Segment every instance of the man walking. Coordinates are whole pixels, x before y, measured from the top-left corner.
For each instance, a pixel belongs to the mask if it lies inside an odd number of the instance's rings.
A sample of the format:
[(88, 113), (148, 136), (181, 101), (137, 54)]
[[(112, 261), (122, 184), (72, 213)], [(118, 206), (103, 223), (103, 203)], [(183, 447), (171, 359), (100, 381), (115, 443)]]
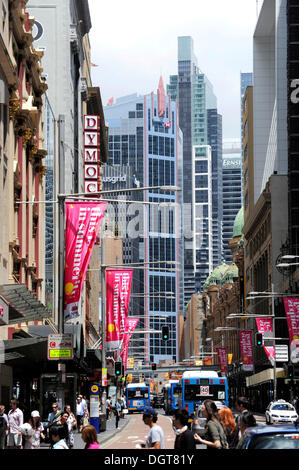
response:
[(152, 449), (165, 449), (164, 442), (164, 434), (162, 429), (157, 423), (158, 415), (156, 411), (152, 407), (148, 406), (144, 408), (143, 415), (143, 421), (150, 429), (149, 433), (146, 440), (145, 448)]
[(20, 431), (20, 427), (24, 421), (23, 413), (18, 407), (19, 402), (13, 398), (10, 403), (12, 409), (8, 412), (8, 430), (9, 430), (8, 434), (7, 445), (10, 449), (15, 448), (22, 449), (22, 432)]
[(83, 402), (82, 395), (78, 395), (77, 399), (76, 408), (77, 422), (77, 426), (78, 432), (81, 432), (83, 425), (83, 419), (87, 408), (85, 400)]

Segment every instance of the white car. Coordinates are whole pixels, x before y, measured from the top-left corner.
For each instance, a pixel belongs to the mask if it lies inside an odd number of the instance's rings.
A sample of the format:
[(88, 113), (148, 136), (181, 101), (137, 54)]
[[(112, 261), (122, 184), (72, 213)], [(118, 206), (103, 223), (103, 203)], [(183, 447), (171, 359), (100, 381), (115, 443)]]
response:
[(294, 422), (298, 419), (298, 415), (293, 405), (289, 403), (284, 400), (278, 400), (278, 401), (270, 403), (266, 410), (265, 415), (267, 424), (272, 424), (284, 422)]

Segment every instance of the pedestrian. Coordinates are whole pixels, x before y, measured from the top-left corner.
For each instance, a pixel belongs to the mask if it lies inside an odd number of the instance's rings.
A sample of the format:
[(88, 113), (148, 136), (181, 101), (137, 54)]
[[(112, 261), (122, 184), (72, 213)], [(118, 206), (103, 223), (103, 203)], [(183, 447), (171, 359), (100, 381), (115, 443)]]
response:
[(97, 439), (97, 435), (95, 427), (91, 425), (87, 425), (89, 426), (84, 426), (82, 430), (82, 439), (85, 443), (85, 449), (100, 449), (99, 444)]
[(71, 410), (71, 406), (70, 405), (66, 405), (64, 411), (68, 412), (69, 414), (69, 416), (67, 420), (69, 435), (69, 446), (71, 449), (74, 445), (74, 428), (76, 427), (77, 423), (77, 421), (74, 414)]
[(61, 425), (64, 426), (65, 432), (65, 440), (68, 446), (69, 447), (70, 447), (70, 443), (69, 428), (68, 420), (70, 415), (69, 416), (69, 412), (65, 411), (63, 411), (60, 416), (57, 422), (57, 425)]
[(172, 419), (173, 423), (173, 427), (176, 437), (174, 445), (174, 449), (181, 450), (196, 450), (196, 443), (192, 432), (188, 428), (188, 422), (189, 414), (186, 409), (176, 409), (173, 413)]
[(236, 423), (239, 429), (239, 435), (238, 433), (239, 439), (240, 440), (241, 439), (240, 422), (240, 418), (243, 413), (247, 413), (248, 411), (249, 405), (249, 401), (246, 397), (242, 396), (238, 396), (235, 402), (235, 407), (237, 411), (239, 414), (235, 416)]
[(257, 426), (256, 420), (253, 414), (252, 413), (247, 411), (248, 412), (245, 412), (240, 415), (239, 424), (240, 429), (241, 437), (237, 446), (237, 449), (242, 448), (243, 441), (245, 436), (244, 434), (247, 428)]
[(146, 443), (140, 446), (150, 449), (165, 449), (164, 442), (164, 433), (161, 427), (157, 424), (158, 416), (156, 410), (149, 406), (144, 408), (143, 415), (143, 421), (150, 429), (149, 433), (146, 439)]
[(238, 425), (237, 425), (232, 412), (229, 407), (223, 407), (218, 412), (220, 420), (225, 432), (229, 448), (236, 448), (237, 445), (239, 440), (239, 429)]
[(23, 425), (24, 420), (23, 413), (18, 407), (19, 403), (17, 399), (12, 399), (10, 403), (11, 409), (8, 414), (8, 426), (7, 447), (10, 449), (15, 448), (22, 449), (22, 433), (19, 428)]
[(5, 448), (6, 441), (6, 437), (8, 433), (8, 418), (6, 413), (5, 415), (5, 405), (0, 405), (0, 450), (4, 450)]
[(202, 438), (197, 434), (193, 434), (196, 441), (207, 446), (207, 449), (227, 449), (228, 447), (226, 436), (222, 425), (219, 418), (218, 411), (217, 407), (214, 401), (208, 399), (203, 402), (201, 410), (202, 416), (207, 419), (204, 434), (204, 438)]
[(115, 405), (116, 424), (116, 429), (118, 428), (118, 424), (120, 419), (121, 413), (121, 400), (119, 396)]
[(78, 395), (77, 399), (76, 408), (77, 427), (78, 432), (81, 432), (83, 424), (83, 419), (85, 414), (86, 408), (86, 402), (81, 398), (83, 398), (82, 395)]
[(235, 407), (239, 414), (239, 415), (237, 415), (235, 419), (238, 425), (239, 423), (240, 416), (242, 413), (248, 412), (249, 406), (249, 401), (246, 397), (240, 396), (239, 398), (238, 396), (235, 402)]
[(54, 444), (53, 444), (52, 448), (55, 449), (68, 449), (65, 438), (65, 426), (60, 424), (54, 423), (51, 427), (51, 439)]
[(106, 409), (106, 420), (109, 420), (110, 419), (111, 407), (111, 398), (109, 395), (108, 398), (106, 400), (106, 405), (105, 403)]
[(55, 423), (58, 421), (60, 414), (61, 416), (62, 410), (60, 410), (57, 402), (55, 402), (51, 404), (52, 410), (48, 415), (48, 419), (47, 420), (50, 424), (50, 425)]
[(29, 423), (32, 429), (32, 435), (28, 438), (25, 439), (24, 449), (39, 449), (40, 447), (40, 438), (45, 439), (45, 436), (43, 432), (44, 430), (43, 424), (41, 423), (39, 411), (35, 410), (31, 412), (31, 418), (29, 419)]

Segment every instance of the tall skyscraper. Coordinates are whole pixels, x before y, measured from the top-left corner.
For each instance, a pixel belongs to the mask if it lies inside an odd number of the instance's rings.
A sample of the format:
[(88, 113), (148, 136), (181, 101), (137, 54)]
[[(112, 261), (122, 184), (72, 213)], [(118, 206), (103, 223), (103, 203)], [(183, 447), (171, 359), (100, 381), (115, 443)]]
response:
[[(157, 362), (161, 359), (177, 360), (178, 344), (178, 321), (182, 306), (183, 272), (173, 265), (164, 262), (182, 263), (182, 248), (176, 211), (169, 207), (169, 203), (180, 203), (180, 193), (166, 191), (162, 188), (140, 192), (141, 199), (158, 205), (139, 206), (142, 213), (132, 246), (137, 254), (138, 261), (144, 263), (144, 269), (134, 270), (132, 292), (133, 296), (139, 296), (135, 300), (130, 315), (139, 317), (141, 329), (160, 330), (166, 323), (170, 328), (170, 341), (164, 342), (159, 334), (150, 334), (140, 335), (140, 343), (139, 352), (144, 360)], [(166, 98), (162, 79), (160, 79), (158, 93), (151, 93), (144, 96), (130, 95), (116, 100), (115, 104), (105, 107), (105, 118), (109, 125), (109, 162), (107, 166), (128, 165), (134, 174), (134, 181), (141, 187), (182, 186), (182, 134), (178, 126), (178, 112), (176, 102)], [(135, 210), (131, 214), (129, 224), (134, 225)], [(131, 238), (133, 233), (128, 230), (126, 236)], [(130, 215), (131, 206), (128, 207), (126, 215)]]
[(241, 71), (240, 76), (240, 92), (241, 100), (240, 104), (241, 108), (241, 146), (242, 158), (241, 162), (242, 168), (242, 198), (243, 196), (244, 185), (243, 176), (243, 172), (244, 174), (243, 167), (244, 158), (243, 149), (243, 141), (244, 137), (243, 132), (243, 101), (247, 87), (252, 86), (253, 84), (253, 73), (242, 73)]
[[(217, 102), (212, 85), (205, 74), (199, 68), (194, 51), (193, 40), (191, 36), (178, 37), (178, 75), (171, 75), (167, 91), (173, 99), (178, 99), (179, 111), (179, 124), (183, 134), (183, 153), (184, 175), (183, 195), (184, 201), (184, 215), (185, 221), (191, 217), (192, 238), (184, 239), (184, 300), (185, 306), (190, 299), (192, 294), (200, 289), (213, 267), (213, 261), (217, 264), (221, 254), (220, 239), (222, 214), (221, 209), (221, 201), (222, 155), (221, 135), (222, 131), (221, 117), (217, 112)], [(213, 249), (215, 250), (215, 260), (213, 260)]]
[(228, 245), (229, 240), (232, 238), (235, 218), (242, 205), (242, 175), (241, 152), (240, 139), (224, 139), (223, 144), (223, 234), (222, 238), (223, 250), (223, 259), (228, 264), (232, 262), (232, 253)]

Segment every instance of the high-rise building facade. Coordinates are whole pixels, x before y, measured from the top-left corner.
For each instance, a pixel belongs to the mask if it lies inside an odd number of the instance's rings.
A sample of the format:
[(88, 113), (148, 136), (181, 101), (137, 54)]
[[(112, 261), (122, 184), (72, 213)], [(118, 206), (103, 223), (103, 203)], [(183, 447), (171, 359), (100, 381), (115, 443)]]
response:
[(223, 233), (222, 237), (223, 253), (223, 259), (229, 265), (232, 261), (232, 254), (228, 244), (229, 241), (232, 237), (235, 218), (242, 205), (242, 180), (241, 147), (239, 139), (224, 139), (223, 144)]
[[(194, 292), (200, 290), (213, 265), (221, 256), (221, 247), (220, 240), (222, 213), (221, 209), (222, 145), (220, 144), (222, 136), (222, 124), (221, 117), (217, 112), (217, 100), (214, 94), (212, 85), (205, 74), (199, 69), (197, 59), (194, 53), (193, 39), (189, 36), (178, 37), (178, 74), (170, 76), (167, 92), (171, 95), (173, 99), (178, 99), (179, 109), (179, 124), (183, 134), (184, 184), (183, 188), (184, 208), (184, 219), (190, 221), (192, 232), (192, 236), (184, 241), (184, 304), (186, 305)], [(199, 163), (195, 164), (194, 156), (206, 159), (207, 165), (194, 177), (194, 170), (199, 168)], [(192, 215), (194, 211), (201, 220), (196, 221)], [(210, 187), (211, 200), (207, 188)], [(200, 224), (202, 228), (195, 227)], [(193, 185), (189, 184), (193, 180)]]
[[(158, 189), (140, 191), (140, 197), (136, 198), (153, 204), (136, 206), (129, 203), (126, 211), (127, 229), (122, 237), (134, 238), (131, 243), (132, 252), (131, 259), (137, 256), (139, 262), (144, 263), (144, 269), (134, 269), (132, 292), (133, 298), (139, 294), (139, 300), (135, 299), (130, 314), (140, 318), (141, 329), (159, 331), (164, 324), (170, 327), (170, 341), (163, 342), (160, 334), (145, 334), (144, 339), (140, 336), (141, 346), (138, 350), (144, 360), (157, 362), (161, 359), (177, 360), (178, 342), (178, 321), (182, 305), (182, 271), (177, 269), (182, 261), (182, 247), (178, 213), (170, 204), (180, 204), (180, 194), (164, 190), (165, 185), (182, 187), (182, 136), (178, 126), (178, 112), (176, 102), (166, 98), (162, 80), (160, 79), (158, 94), (151, 93), (144, 96), (131, 95), (118, 99), (113, 105), (105, 107), (105, 118), (109, 125), (109, 166), (118, 165), (124, 166), (128, 165), (133, 173), (133, 182), (136, 187), (150, 187)], [(140, 216), (139, 223), (135, 225), (136, 209)], [(131, 348), (130, 352), (137, 358)]]

